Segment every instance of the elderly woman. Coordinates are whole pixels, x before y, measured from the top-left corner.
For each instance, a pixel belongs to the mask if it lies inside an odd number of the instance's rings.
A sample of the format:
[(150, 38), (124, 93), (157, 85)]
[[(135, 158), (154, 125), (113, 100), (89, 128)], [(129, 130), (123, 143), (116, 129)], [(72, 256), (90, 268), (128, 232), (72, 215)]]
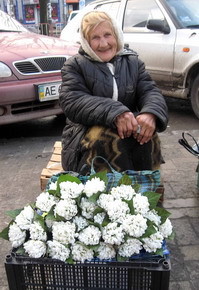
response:
[[(131, 50), (124, 49), (123, 36), (113, 19), (106, 13), (101, 11), (92, 11), (85, 15), (82, 20), (80, 29), (81, 45), (78, 54), (67, 60), (62, 68), (62, 84), (60, 94), (60, 105), (67, 118), (62, 137), (62, 165), (65, 170), (70, 170), (85, 174), (89, 172), (92, 159), (96, 156), (102, 156), (108, 161), (116, 171), (123, 171), (128, 169), (139, 170), (151, 170), (157, 168), (161, 162), (160, 145), (156, 132), (161, 132), (165, 130), (168, 122), (167, 107), (164, 98), (145, 69), (144, 63), (139, 59), (137, 54)], [(106, 164), (99, 159), (95, 165), (96, 170), (105, 170)]]

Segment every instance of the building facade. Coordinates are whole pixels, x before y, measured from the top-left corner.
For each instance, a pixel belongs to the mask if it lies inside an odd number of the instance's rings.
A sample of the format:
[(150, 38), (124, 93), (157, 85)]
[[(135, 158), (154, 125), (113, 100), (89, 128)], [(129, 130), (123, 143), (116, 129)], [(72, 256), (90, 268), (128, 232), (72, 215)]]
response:
[[(39, 0), (0, 0), (0, 9), (6, 12), (14, 17), (19, 21), (25, 25), (39, 26), (40, 20), (40, 11)], [(89, 0), (48, 0), (51, 6), (51, 18), (53, 23), (61, 23), (66, 24), (69, 15), (71, 11), (81, 9), (89, 3), (93, 1)]]

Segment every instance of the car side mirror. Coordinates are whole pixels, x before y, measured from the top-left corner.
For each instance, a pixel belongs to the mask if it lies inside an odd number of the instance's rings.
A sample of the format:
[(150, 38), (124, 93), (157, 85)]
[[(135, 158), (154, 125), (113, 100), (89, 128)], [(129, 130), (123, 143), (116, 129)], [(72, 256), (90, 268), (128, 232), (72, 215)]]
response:
[(169, 34), (170, 32), (170, 28), (166, 22), (166, 21), (158, 19), (149, 19), (147, 22), (147, 27), (150, 31), (151, 30), (162, 32), (165, 34)]

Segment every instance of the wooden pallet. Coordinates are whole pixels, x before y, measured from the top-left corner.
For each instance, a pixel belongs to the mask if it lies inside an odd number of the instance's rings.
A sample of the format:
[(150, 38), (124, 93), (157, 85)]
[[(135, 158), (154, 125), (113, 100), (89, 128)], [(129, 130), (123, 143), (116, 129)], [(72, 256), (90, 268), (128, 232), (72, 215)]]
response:
[(56, 141), (54, 145), (53, 152), (49, 161), (46, 167), (42, 171), (40, 181), (41, 189), (42, 191), (45, 190), (46, 186), (48, 181), (51, 176), (60, 172), (64, 170), (63, 169), (61, 163), (61, 143), (60, 141)]

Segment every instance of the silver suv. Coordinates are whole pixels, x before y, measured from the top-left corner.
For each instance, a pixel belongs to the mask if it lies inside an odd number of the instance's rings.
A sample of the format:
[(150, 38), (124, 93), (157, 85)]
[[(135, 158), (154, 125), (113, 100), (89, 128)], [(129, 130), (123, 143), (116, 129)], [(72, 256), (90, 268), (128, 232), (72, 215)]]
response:
[(72, 19), (62, 31), (61, 36), (62, 39), (78, 41), (78, 31), (79, 25), (82, 15), (93, 9), (103, 10), (109, 12), (117, 21), (123, 31), (125, 44), (138, 53), (140, 58), (144, 61), (147, 69), (162, 91), (164, 95), (177, 98), (186, 99), (190, 99), (194, 113), (199, 119), (199, 0), (115, 0), (99, 1), (99, 0), (89, 4), (82, 10), (78, 14), (74, 19)]

